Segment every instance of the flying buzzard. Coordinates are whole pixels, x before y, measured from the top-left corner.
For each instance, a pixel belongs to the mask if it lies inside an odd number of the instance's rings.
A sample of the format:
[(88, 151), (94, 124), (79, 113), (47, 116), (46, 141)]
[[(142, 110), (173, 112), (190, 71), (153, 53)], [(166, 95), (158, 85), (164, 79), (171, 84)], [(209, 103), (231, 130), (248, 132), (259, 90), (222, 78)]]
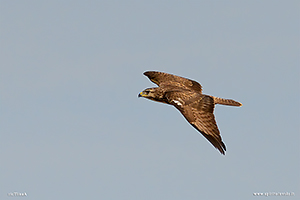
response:
[(143, 91), (139, 93), (138, 97), (143, 97), (152, 100), (164, 103), (173, 105), (181, 112), (188, 122), (202, 134), (205, 138), (209, 140), (212, 145), (216, 148), (223, 154), (225, 154), (226, 148), (225, 144), (222, 141), (215, 119), (213, 112), (214, 110), (215, 104), (219, 104), (233, 106), (242, 106), (242, 104), (236, 101), (229, 99), (225, 99), (207, 95), (202, 94), (202, 86), (198, 82), (188, 79), (170, 74), (164, 73), (162, 72), (148, 71), (143, 74), (146, 76), (153, 82), (159, 86), (154, 88), (148, 88)]

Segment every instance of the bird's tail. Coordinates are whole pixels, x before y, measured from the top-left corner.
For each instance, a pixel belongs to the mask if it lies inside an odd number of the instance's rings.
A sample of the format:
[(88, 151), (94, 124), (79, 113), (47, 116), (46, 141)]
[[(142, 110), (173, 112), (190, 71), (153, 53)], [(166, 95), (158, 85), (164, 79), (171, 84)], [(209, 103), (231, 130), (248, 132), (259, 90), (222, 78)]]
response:
[(213, 97), (214, 101), (215, 104), (219, 104), (231, 106), (237, 106), (241, 107), (242, 105), (242, 103), (235, 101), (231, 99), (226, 99), (217, 97)]

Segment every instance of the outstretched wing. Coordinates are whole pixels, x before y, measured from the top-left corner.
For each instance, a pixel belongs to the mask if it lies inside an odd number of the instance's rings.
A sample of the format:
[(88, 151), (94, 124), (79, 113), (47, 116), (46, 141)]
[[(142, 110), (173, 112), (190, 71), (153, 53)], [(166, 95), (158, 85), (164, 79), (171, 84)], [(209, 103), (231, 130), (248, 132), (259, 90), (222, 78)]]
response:
[(196, 129), (216, 148), (221, 152), (219, 153), (225, 154), (226, 148), (225, 144), (222, 141), (215, 119), (213, 112), (214, 110), (214, 105), (213, 98), (209, 96), (196, 94), (196, 97), (194, 94), (189, 100), (179, 101), (184, 99), (182, 94), (170, 93), (168, 98), (174, 100), (171, 100), (171, 104), (173, 104), (183, 115), (192, 126)]
[(225, 154), (226, 148), (225, 144), (222, 141), (222, 137), (221, 139), (220, 133), (217, 126), (213, 113), (209, 113), (201, 111), (198, 111), (192, 110), (196, 118), (193, 122), (190, 122), (192, 126), (202, 133), (203, 136), (208, 140), (209, 140), (212, 145), (220, 151), (220, 153)]
[(182, 88), (187, 89), (193, 90), (198, 92), (202, 93), (202, 86), (197, 82), (196, 81), (185, 78), (178, 76), (162, 72), (151, 71), (148, 71), (144, 72), (145, 77), (146, 76), (153, 82), (159, 86), (166, 85), (171, 85)]

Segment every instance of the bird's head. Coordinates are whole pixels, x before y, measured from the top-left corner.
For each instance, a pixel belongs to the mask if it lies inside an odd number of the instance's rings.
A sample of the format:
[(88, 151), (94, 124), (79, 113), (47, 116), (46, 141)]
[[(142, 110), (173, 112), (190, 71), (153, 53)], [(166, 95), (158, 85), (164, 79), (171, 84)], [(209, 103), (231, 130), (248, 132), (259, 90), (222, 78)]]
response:
[(163, 102), (163, 93), (161, 92), (159, 87), (155, 87), (157, 88), (148, 88), (144, 90), (138, 94), (138, 97), (142, 97), (152, 100), (156, 101)]
[(139, 93), (138, 97), (150, 98), (154, 98), (156, 95), (155, 90), (156, 92), (155, 88), (148, 88)]

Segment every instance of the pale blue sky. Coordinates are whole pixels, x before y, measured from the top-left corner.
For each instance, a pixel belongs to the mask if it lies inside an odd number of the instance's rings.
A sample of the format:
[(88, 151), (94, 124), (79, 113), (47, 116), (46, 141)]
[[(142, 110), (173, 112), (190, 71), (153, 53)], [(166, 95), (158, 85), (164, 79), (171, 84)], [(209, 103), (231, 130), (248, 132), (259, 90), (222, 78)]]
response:
[[(0, 51), (0, 128), (0, 199), (12, 199), (7, 194), (11, 192), (27, 192), (27, 200), (80, 199), (147, 200), (252, 199), (266, 198), (253, 196), (253, 192), (294, 192), (295, 196), (282, 198), (293, 200), (300, 196), (300, 135), (300, 90), (299, 86), (300, 62), (300, 4), (297, 0), (278, 1), (274, 0), (254, 1), (53, 1), (2, 1), (0, 3)], [(176, 109), (170, 106), (137, 98), (137, 94), (145, 88), (154, 86), (142, 73), (148, 70), (156, 70), (172, 73), (193, 79), (201, 83), (205, 94), (234, 99), (244, 103), (242, 108), (216, 106), (215, 112), (218, 125), (227, 148), (226, 156), (222, 156), (206, 139), (190, 126)], [(267, 199), (280, 199), (274, 196)]]

